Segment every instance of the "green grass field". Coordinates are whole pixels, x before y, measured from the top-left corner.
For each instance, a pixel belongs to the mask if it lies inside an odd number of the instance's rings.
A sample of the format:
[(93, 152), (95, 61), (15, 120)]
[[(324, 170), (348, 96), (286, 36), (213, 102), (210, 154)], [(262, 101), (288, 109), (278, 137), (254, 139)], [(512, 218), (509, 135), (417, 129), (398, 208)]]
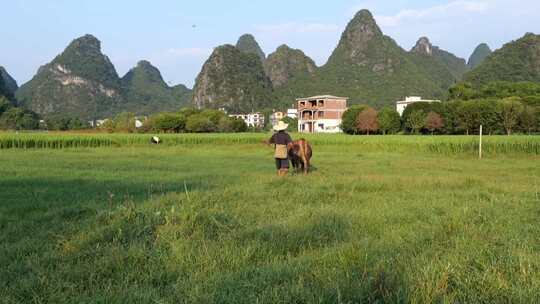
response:
[[(259, 143), (265, 135), (211, 135), (165, 136), (166, 145), (150, 146), (143, 135), (102, 135), (118, 142), (95, 149), (78, 143), (74, 149), (61, 146), (3, 146), (0, 154), (0, 303), (444, 303), (537, 303), (540, 292), (540, 137), (495, 137), (486, 139), (486, 159), (477, 160), (473, 137), (349, 137), (343, 136), (309, 137), (314, 144), (314, 171), (310, 176), (296, 175), (281, 179), (275, 176), (271, 149)], [(28, 135), (0, 134), (0, 141), (46, 140), (63, 135)], [(83, 135), (66, 135), (86, 143)]]

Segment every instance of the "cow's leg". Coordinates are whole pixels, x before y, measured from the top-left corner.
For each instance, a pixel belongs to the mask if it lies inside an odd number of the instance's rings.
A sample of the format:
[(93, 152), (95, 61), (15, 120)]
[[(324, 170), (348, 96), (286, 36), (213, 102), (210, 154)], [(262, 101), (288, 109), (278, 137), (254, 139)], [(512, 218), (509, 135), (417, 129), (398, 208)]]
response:
[(310, 165), (309, 160), (307, 158), (303, 158), (302, 162), (303, 166), (302, 167), (304, 174), (308, 174), (309, 173), (309, 169)]
[(298, 173), (299, 165), (298, 159), (296, 157), (292, 159), (293, 165), (293, 166), (295, 173)]

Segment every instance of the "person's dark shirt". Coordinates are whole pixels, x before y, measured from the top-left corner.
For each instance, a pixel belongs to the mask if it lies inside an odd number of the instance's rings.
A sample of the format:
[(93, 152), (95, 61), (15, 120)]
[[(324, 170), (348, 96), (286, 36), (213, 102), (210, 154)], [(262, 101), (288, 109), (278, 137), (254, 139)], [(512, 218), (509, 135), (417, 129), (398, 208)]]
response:
[(269, 142), (272, 144), (285, 145), (287, 145), (292, 142), (292, 139), (289, 134), (283, 131), (281, 131), (276, 133), (271, 137)]

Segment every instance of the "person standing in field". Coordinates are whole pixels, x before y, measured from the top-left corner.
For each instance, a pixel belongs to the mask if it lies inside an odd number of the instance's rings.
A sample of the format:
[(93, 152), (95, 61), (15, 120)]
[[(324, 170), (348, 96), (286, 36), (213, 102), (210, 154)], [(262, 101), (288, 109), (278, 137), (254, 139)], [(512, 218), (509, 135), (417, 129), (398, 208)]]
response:
[(280, 122), (273, 128), (275, 132), (268, 142), (270, 144), (275, 144), (275, 152), (274, 154), (277, 171), (278, 176), (285, 176), (288, 174), (289, 166), (288, 148), (288, 144), (292, 142), (292, 138), (290, 136), (286, 131), (289, 125), (282, 121), (278, 121)]

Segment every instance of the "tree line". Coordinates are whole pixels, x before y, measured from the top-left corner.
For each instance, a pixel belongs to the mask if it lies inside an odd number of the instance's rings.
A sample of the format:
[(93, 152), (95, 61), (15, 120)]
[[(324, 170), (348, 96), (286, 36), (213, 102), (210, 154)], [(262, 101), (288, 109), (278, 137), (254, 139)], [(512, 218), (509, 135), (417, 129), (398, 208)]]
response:
[(342, 128), (345, 133), (354, 134), (477, 134), (481, 124), (486, 134), (505, 134), (510, 135), (516, 133), (531, 134), (540, 132), (540, 84), (529, 82), (514, 83), (502, 82), (496, 82), (476, 88), (467, 83), (461, 83), (451, 88), (449, 92), (449, 101), (435, 103), (420, 102), (409, 105), (401, 117), (394, 107), (387, 106), (377, 110), (366, 105), (353, 105), (343, 114)]
[[(377, 109), (362, 104), (351, 106), (343, 115), (342, 128), (345, 133), (356, 134), (477, 134), (481, 124), (486, 134), (511, 134), (518, 133), (531, 134), (540, 132), (540, 83), (526, 82), (495, 82), (479, 87), (475, 87), (468, 83), (459, 83), (449, 90), (447, 101), (436, 103), (419, 102), (409, 105), (401, 117), (393, 105)], [(270, 118), (271, 110), (263, 110), (265, 125), (260, 128), (249, 128), (243, 120), (229, 117), (222, 111), (208, 109), (202, 110), (186, 108), (176, 112), (160, 113), (147, 117), (139, 118), (133, 113), (124, 112), (111, 119), (107, 119), (100, 128), (109, 132), (136, 132), (197, 133), (262, 131), (271, 129)], [(29, 110), (14, 106), (9, 99), (0, 95), (0, 129), (23, 130), (45, 129), (62, 131), (88, 129), (92, 127), (90, 123), (79, 118), (62, 115), (49, 116), (40, 122), (40, 116)], [(286, 122), (290, 124), (290, 131), (296, 131), (297, 121), (286, 117)], [(142, 122), (142, 126), (136, 127), (137, 118)]]
[(0, 96), (0, 129), (17, 130), (33, 130), (39, 128), (39, 116), (35, 113), (29, 110), (23, 109), (19, 107), (15, 107), (5, 96)]
[[(170, 133), (212, 133), (216, 132), (229, 133), (244, 132), (248, 131), (248, 127), (244, 121), (238, 118), (230, 117), (221, 111), (208, 109), (202, 110), (191, 108), (185, 108), (177, 112), (165, 112), (138, 119), (134, 113), (125, 112), (118, 114), (115, 118), (106, 120), (99, 128), (110, 132), (147, 133), (151, 132)], [(140, 121), (141, 125), (137, 127), (136, 120)]]

